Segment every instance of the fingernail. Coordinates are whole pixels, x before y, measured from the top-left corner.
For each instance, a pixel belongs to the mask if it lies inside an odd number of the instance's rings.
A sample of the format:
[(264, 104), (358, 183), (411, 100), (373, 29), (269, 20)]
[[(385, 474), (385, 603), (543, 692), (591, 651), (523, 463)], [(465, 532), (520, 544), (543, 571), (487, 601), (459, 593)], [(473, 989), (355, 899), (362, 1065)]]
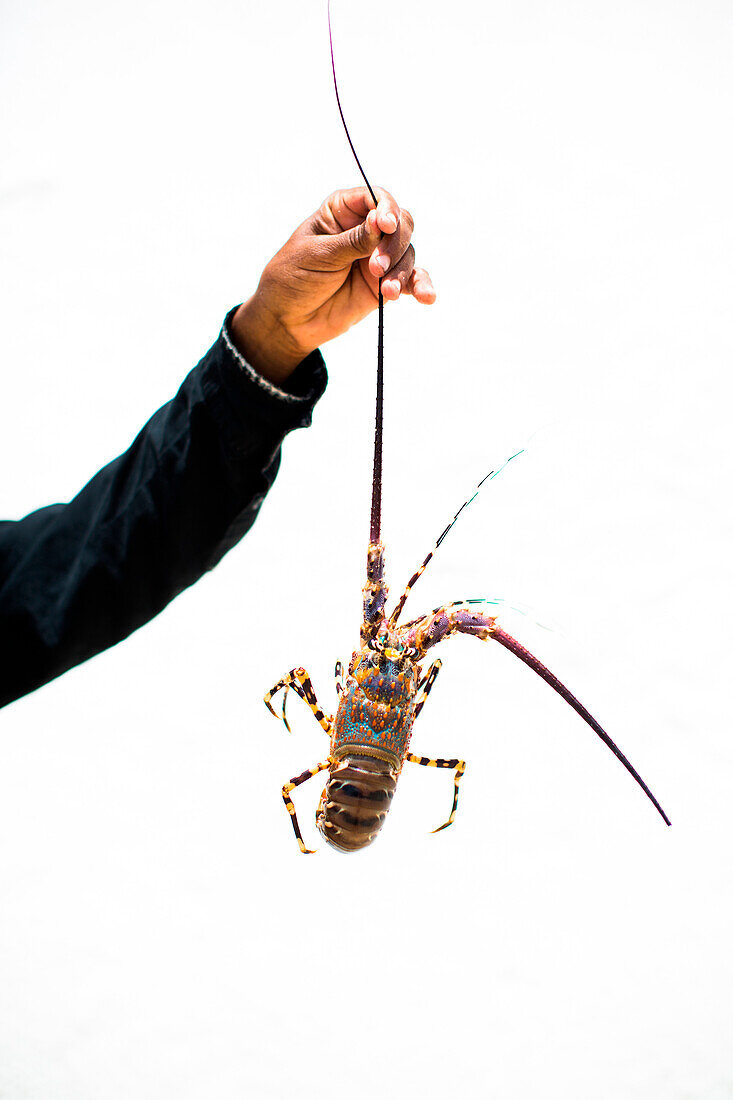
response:
[(394, 232), (397, 227), (397, 218), (390, 212), (389, 212), (382, 216), (382, 223), (385, 227), (385, 232)]
[(388, 257), (383, 255), (378, 255), (376, 258), (376, 264), (383, 273), (386, 273), (389, 268), (390, 264)]

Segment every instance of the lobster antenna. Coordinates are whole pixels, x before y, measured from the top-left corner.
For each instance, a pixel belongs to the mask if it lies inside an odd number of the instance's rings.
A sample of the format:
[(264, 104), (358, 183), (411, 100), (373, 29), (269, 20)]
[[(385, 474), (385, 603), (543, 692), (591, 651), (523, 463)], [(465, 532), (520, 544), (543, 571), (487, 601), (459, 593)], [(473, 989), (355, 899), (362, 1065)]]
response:
[(568, 689), (544, 665), (519, 642), (497, 625), (488, 636), (497, 641), (516, 656), (538, 675), (570, 705), (591, 728), (613, 753), (638, 784), (658, 811), (667, 825), (671, 825), (671, 821), (650, 789), (630, 762), (596, 720)]
[[(378, 330), (376, 404), (372, 495), (370, 523), (370, 544), (379, 542), (381, 531), (382, 448), (383, 426), (383, 337), (384, 303), (382, 292), (382, 277), (378, 283)], [(358, 157), (346, 123), (340, 99), (336, 75), (330, 9), (330, 0), (327, 6), (330, 52), (335, 94), (339, 112), (347, 139), (357, 165), (376, 208), (378, 200)]]
[(437, 550), (462, 513), (476, 498), (485, 482), (492, 480), (515, 458), (524, 453), (524, 447), (507, 458), (501, 466), (491, 471), (481, 479), (472, 495), (462, 504), (450, 522), (439, 536), (434, 546), (428, 554), (417, 571), (413, 574), (389, 619), (389, 626), (395, 626), (403, 609), (407, 599), (414, 585), (424, 571)]

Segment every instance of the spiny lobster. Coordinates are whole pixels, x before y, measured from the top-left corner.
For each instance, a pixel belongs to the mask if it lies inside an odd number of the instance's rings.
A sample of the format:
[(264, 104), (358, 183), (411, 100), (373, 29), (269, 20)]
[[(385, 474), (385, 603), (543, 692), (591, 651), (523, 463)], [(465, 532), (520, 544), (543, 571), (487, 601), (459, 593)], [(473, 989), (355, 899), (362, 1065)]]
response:
[[(327, 758), (283, 785), (282, 794), (301, 852), (312, 854), (303, 841), (291, 795), (293, 790), (320, 772), (328, 770), (329, 776), (316, 813), (316, 824), (324, 839), (336, 849), (349, 852), (366, 847), (377, 837), (390, 806), (404, 762), (454, 770), (454, 795), (450, 816), (435, 832), (444, 829), (454, 821), (465, 761), (457, 759), (431, 759), (408, 752), (414, 720), (420, 715), (442, 664), (438, 658), (425, 670), (421, 663), (431, 648), (456, 633), (496, 640), (540, 676), (584, 719), (636, 780), (669, 826), (670, 820), (642, 778), (591, 714), (535, 656), (499, 626), (496, 617), (479, 608), (490, 600), (455, 601), (400, 626), (399, 620), (409, 593), (465, 507), (475, 498), (468, 499), (455, 515), (404, 590), (389, 618), (386, 613), (388, 590), (385, 578), (384, 546), (380, 536), (381, 518), (383, 375), (383, 301), (380, 278), (378, 296), (377, 400), (370, 532), (359, 649), (353, 653), (345, 682), (341, 662), (336, 663), (337, 690), (340, 697), (335, 717), (324, 714), (305, 668), (293, 669), (264, 696), (267, 708), (277, 717), (270, 700), (284, 689), (282, 719), (289, 731), (285, 710), (287, 694), (291, 688), (306, 702), (331, 741)], [(341, 108), (335, 69), (329, 7), (329, 35), (336, 100), (346, 134), (358, 166), (376, 207), (378, 201), (355, 152)], [(492, 470), (479, 484), (476, 493), (484, 481), (496, 475)]]

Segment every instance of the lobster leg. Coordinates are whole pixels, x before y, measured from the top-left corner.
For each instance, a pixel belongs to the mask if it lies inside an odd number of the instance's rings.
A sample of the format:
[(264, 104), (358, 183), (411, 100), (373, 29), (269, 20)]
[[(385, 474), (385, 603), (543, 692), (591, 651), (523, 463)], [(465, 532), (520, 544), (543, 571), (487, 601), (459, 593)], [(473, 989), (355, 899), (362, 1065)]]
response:
[(405, 641), (417, 649), (421, 656), (432, 646), (457, 632), (471, 635), (483, 639), (493, 638), (509, 650), (538, 675), (569, 704), (611, 750), (642, 789), (660, 814), (667, 825), (672, 824), (655, 796), (630, 762), (592, 715), (552, 672), (515, 639), (499, 626), (495, 617), (466, 607), (450, 611), (454, 605), (448, 605), (426, 616), (406, 632)]
[(408, 754), (406, 759), (410, 762), (424, 766), (433, 767), (455, 769), (454, 786), (454, 797), (451, 812), (447, 821), (431, 832), (435, 833), (441, 831), (453, 823), (457, 808), (460, 781), (465, 771), (466, 766), (465, 761), (456, 759), (434, 759)]
[(278, 717), (271, 704), (271, 700), (277, 692), (284, 688), (285, 692), (281, 717), (288, 731), (292, 732), (286, 717), (285, 710), (288, 691), (292, 688), (311, 709), (315, 717), (326, 733), (330, 736), (333, 719), (325, 715), (319, 704), (309, 676), (303, 667), (292, 670), (269, 690), (264, 697), (265, 704), (274, 716)]
[(414, 715), (414, 720), (418, 717), (426, 701), (437, 676), (442, 666), (442, 661), (438, 658), (430, 667), (426, 675), (419, 685), (420, 690), (420, 694), (417, 700)]
[(307, 849), (302, 838), (294, 805), (289, 796), (291, 791), (301, 785), (320, 772), (329, 768), (332, 760), (329, 758), (314, 767), (305, 771), (285, 784), (282, 789), (282, 795), (287, 812), (290, 814), (294, 831), (300, 850), (304, 854), (314, 854), (314, 850)]

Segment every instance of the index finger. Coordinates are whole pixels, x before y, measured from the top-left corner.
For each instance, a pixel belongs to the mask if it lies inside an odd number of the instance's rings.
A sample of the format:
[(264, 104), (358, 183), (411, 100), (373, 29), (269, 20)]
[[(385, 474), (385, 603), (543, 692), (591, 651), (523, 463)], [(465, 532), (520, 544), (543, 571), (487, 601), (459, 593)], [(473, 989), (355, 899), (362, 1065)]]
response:
[[(374, 209), (374, 202), (368, 189), (364, 186), (336, 191), (327, 201), (334, 217), (343, 229), (351, 229), (365, 219), (370, 210)], [(377, 226), (382, 233), (394, 233), (400, 223), (400, 207), (392, 195), (381, 187), (374, 188), (378, 200), (376, 210)]]

